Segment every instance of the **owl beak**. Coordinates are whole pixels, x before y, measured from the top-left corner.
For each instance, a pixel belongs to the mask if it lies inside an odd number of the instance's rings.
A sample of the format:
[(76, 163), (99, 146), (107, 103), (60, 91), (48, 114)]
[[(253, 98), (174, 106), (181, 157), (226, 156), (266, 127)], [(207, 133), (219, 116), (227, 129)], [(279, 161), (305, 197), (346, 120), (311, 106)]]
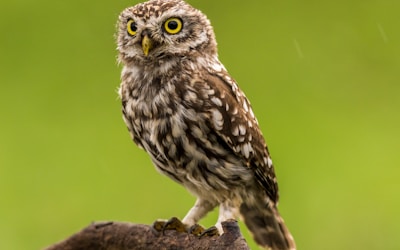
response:
[(149, 35), (145, 35), (142, 40), (142, 49), (145, 56), (148, 56), (150, 50), (152, 49), (153, 45), (152, 40), (147, 36)]

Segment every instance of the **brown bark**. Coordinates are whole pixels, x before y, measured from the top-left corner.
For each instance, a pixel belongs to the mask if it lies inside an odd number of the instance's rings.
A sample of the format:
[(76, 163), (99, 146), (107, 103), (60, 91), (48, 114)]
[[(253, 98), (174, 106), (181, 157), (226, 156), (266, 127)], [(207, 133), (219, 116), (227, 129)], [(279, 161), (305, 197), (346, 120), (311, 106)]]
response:
[(191, 234), (178, 232), (174, 230), (166, 230), (164, 233), (156, 231), (152, 226), (139, 224), (135, 224), (123, 222), (116, 222), (94, 223), (68, 238), (45, 249), (46, 250), (114, 250), (155, 249), (159, 250), (168, 249), (231, 249), (248, 250), (249, 248), (245, 240), (241, 234), (237, 222), (232, 220), (221, 223), (225, 233), (220, 236), (207, 236), (199, 237)]

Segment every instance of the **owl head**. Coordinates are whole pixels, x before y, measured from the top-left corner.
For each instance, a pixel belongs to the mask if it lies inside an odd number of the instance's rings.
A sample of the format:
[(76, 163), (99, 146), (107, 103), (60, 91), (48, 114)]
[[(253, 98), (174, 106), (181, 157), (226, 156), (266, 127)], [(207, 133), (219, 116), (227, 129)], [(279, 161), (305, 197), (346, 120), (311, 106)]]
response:
[(136, 64), (155, 64), (161, 61), (175, 60), (184, 57), (207, 55), (216, 55), (217, 51), (214, 33), (209, 21), (205, 15), (182, 0), (151, 0), (126, 9), (120, 14), (117, 28), (118, 30), (117, 41), (119, 53), (119, 60), (125, 63), (132, 62)]

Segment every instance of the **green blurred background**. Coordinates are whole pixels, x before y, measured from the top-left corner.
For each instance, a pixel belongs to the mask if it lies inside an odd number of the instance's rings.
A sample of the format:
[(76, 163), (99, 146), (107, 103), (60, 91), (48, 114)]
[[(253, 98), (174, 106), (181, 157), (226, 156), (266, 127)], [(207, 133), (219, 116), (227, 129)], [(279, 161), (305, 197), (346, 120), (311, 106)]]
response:
[[(400, 249), (400, 168), (400, 5), (396, 0), (318, 1), (265, 1), (191, 0), (191, 4), (201, 9), (211, 19), (218, 39), (220, 58), (250, 99), (272, 153), (281, 190), (280, 210), (297, 241), (298, 249)], [(0, 249), (40, 249), (62, 239), (94, 221), (111, 220), (151, 223), (158, 218), (183, 217), (195, 200), (181, 187), (155, 171), (147, 155), (132, 143), (121, 117), (120, 106), (116, 91), (119, 84), (120, 67), (116, 64), (115, 25), (119, 12), (138, 1), (80, 1), (18, 0), (0, 2)], [(218, 215), (214, 212), (201, 222), (205, 226), (212, 226)], [(252, 247), (256, 248), (244, 226), (243, 231)]]

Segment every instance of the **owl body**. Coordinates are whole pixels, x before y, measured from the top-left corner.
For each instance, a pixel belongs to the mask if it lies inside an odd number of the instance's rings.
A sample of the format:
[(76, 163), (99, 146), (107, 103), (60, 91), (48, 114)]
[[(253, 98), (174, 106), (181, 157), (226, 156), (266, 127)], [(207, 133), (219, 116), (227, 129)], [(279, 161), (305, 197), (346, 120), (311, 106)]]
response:
[(214, 33), (209, 21), (202, 13), (181, 0), (152, 0), (127, 9), (121, 13), (118, 25), (118, 40), (119, 60), (124, 66), (122, 71), (120, 93), (123, 109), (123, 117), (133, 140), (149, 154), (157, 170), (182, 185), (197, 197), (196, 203), (182, 221), (188, 226), (195, 224), (210, 211), (219, 205), (220, 210), (217, 227), (222, 233), (221, 222), (228, 219), (236, 219), (241, 215), (259, 245), (276, 249), (295, 249), (294, 241), (283, 222), (276, 207), (278, 200), (278, 188), (271, 159), (265, 142), (249, 102), (234, 80), (229, 75), (218, 59), (216, 43)]
[(194, 79), (204, 79), (202, 72), (206, 71), (209, 77), (213, 75), (218, 79), (218, 72), (214, 70), (224, 68), (216, 63), (217, 67), (206, 65), (196, 69), (200, 65), (184, 59), (169, 72), (177, 72), (179, 77), (172, 77), (161, 75), (145, 77), (139, 73), (134, 76), (141, 80), (131, 82), (138, 86), (121, 85), (121, 93), (124, 109), (124, 118), (135, 142), (149, 153), (154, 164), (159, 171), (187, 188), (197, 196), (220, 202), (231, 198), (237, 192), (232, 192), (232, 188), (237, 186), (241, 189), (253, 181), (253, 171), (249, 168), (243, 166), (245, 162), (232, 154), (231, 150), (220, 140), (216, 129), (223, 129), (224, 123), (222, 115), (219, 109), (230, 109), (227, 104), (222, 106), (223, 100), (218, 97), (219, 91), (204, 81)]

